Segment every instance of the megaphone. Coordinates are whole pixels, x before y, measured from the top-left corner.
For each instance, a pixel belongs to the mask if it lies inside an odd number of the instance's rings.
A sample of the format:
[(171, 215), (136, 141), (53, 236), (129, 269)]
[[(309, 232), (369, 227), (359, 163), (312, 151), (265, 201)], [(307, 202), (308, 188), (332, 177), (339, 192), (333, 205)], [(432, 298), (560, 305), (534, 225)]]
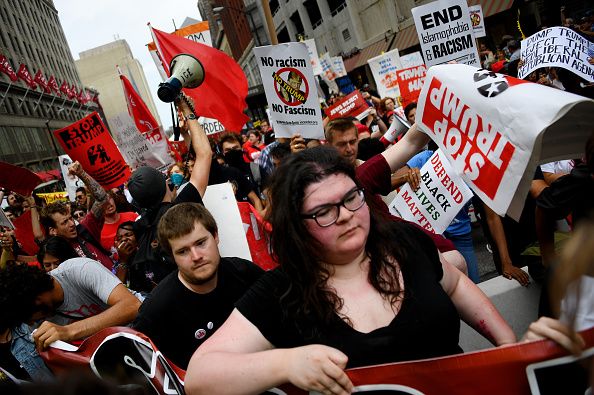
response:
[(202, 84), (204, 80), (204, 68), (200, 61), (191, 55), (182, 53), (177, 55), (171, 60), (169, 68), (172, 76), (164, 82), (159, 84), (157, 93), (160, 100), (167, 103), (174, 101), (183, 88), (195, 88)]

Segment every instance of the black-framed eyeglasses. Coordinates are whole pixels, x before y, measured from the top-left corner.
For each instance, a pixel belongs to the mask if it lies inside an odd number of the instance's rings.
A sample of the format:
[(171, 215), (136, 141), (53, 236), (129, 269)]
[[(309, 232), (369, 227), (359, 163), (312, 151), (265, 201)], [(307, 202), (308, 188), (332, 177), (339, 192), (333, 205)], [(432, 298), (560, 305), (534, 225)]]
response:
[(84, 217), (85, 215), (85, 213), (83, 212), (76, 212), (72, 215), (75, 219), (79, 219)]
[(337, 220), (340, 214), (340, 207), (342, 206), (352, 212), (359, 210), (365, 203), (364, 189), (362, 188), (355, 187), (344, 195), (344, 196), (340, 202), (335, 204), (328, 204), (321, 206), (314, 212), (310, 214), (302, 214), (302, 218), (307, 219), (314, 219), (319, 226), (326, 227), (333, 225)]

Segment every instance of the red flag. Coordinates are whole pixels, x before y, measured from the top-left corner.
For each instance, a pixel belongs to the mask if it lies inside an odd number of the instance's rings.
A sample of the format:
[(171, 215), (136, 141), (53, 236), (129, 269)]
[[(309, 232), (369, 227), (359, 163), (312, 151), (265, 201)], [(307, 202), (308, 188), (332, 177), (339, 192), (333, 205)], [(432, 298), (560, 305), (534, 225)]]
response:
[(26, 65), (22, 64), (21, 63), (17, 72), (18, 77), (22, 80), (32, 89), (36, 89), (37, 85), (34, 81), (31, 75), (28, 70)]
[(48, 85), (53, 92), (59, 95), (61, 95), (59, 86), (54, 76), (53, 75), (49, 77), (48, 84)]
[(136, 91), (129, 81), (124, 75), (120, 74), (120, 79), (121, 79), (125, 95), (130, 116), (133, 118), (138, 129), (142, 133), (151, 132), (159, 126), (157, 122), (140, 96)]
[(16, 82), (18, 79), (18, 77), (7, 58), (3, 55), (0, 55), (0, 71), (8, 76), (12, 82)]
[(61, 85), (60, 87), (60, 91), (65, 95), (70, 98), (71, 92), (70, 93), (70, 88), (67, 82), (64, 80)]
[(41, 69), (39, 69), (36, 74), (34, 78), (34, 81), (41, 86), (45, 94), (46, 93), (51, 93), (51, 90), (49, 86), (47, 81), (42, 73)]
[(80, 104), (85, 104), (84, 99), (84, 88), (81, 88), (81, 89), (76, 97), (77, 102)]
[(70, 91), (72, 96), (69, 95), (69, 99), (73, 99), (77, 98), (78, 94), (78, 91), (76, 85), (73, 84), (70, 89)]
[(190, 54), (200, 60), (205, 70), (204, 83), (195, 89), (184, 89), (184, 93), (194, 99), (197, 115), (218, 119), (228, 130), (239, 131), (250, 118), (242, 112), (247, 108), (245, 100), (247, 95), (248, 85), (246, 77), (240, 66), (231, 58), (223, 52), (214, 48), (193, 41), (185, 38), (163, 32), (152, 28), (155, 43), (169, 73), (168, 67), (173, 57), (181, 53)]

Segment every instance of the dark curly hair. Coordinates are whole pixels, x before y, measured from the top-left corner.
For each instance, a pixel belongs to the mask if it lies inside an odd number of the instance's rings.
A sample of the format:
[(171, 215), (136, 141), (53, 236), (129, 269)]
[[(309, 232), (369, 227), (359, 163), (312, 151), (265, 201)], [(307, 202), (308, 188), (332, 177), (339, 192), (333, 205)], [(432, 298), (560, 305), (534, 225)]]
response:
[(29, 321), (32, 316), (36, 311), (35, 301), (39, 294), (53, 290), (54, 286), (52, 277), (41, 269), (35, 266), (19, 265), (13, 265), (0, 270), (0, 312), (0, 330), (12, 328), (22, 323)]
[[(359, 186), (353, 166), (340, 156), (333, 147), (319, 146), (290, 156), (277, 170), (273, 177), (271, 188), (271, 209), (267, 218), (272, 225), (272, 245), (274, 253), (289, 282), (288, 288), (281, 298), (283, 314), (297, 324), (305, 339), (320, 334), (319, 328), (325, 326), (334, 320), (343, 303), (340, 297), (326, 285), (330, 275), (329, 271), (321, 265), (323, 247), (311, 235), (306, 228), (304, 221), (300, 219), (305, 190), (309, 185), (320, 181), (333, 174), (344, 174), (350, 178)], [(398, 279), (400, 269), (405, 270), (407, 264), (410, 260), (408, 252), (415, 249), (415, 238), (426, 237), (408, 224), (394, 222), (380, 213), (373, 199), (366, 199), (370, 210), (370, 233), (366, 243), (366, 252), (370, 258), (369, 283), (380, 293), (393, 303), (402, 295)], [(306, 332), (303, 328), (314, 328), (312, 332)]]
[(58, 259), (61, 263), (69, 259), (78, 257), (78, 255), (68, 241), (62, 237), (58, 236), (51, 236), (42, 244), (37, 254), (37, 259), (40, 264), (43, 264), (43, 260), (46, 254), (49, 254), (53, 256)]

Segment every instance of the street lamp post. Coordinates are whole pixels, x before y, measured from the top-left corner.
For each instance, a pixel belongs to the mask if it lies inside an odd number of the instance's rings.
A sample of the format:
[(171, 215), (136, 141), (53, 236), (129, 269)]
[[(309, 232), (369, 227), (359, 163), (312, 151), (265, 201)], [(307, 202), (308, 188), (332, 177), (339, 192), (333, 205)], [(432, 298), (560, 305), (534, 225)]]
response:
[(250, 23), (250, 29), (255, 37), (256, 42), (257, 46), (261, 46), (262, 45), (260, 41), (252, 14), (241, 9), (231, 6), (221, 6), (213, 8), (213, 12), (215, 13), (219, 13), (225, 9), (226, 8), (236, 11), (248, 16)]

